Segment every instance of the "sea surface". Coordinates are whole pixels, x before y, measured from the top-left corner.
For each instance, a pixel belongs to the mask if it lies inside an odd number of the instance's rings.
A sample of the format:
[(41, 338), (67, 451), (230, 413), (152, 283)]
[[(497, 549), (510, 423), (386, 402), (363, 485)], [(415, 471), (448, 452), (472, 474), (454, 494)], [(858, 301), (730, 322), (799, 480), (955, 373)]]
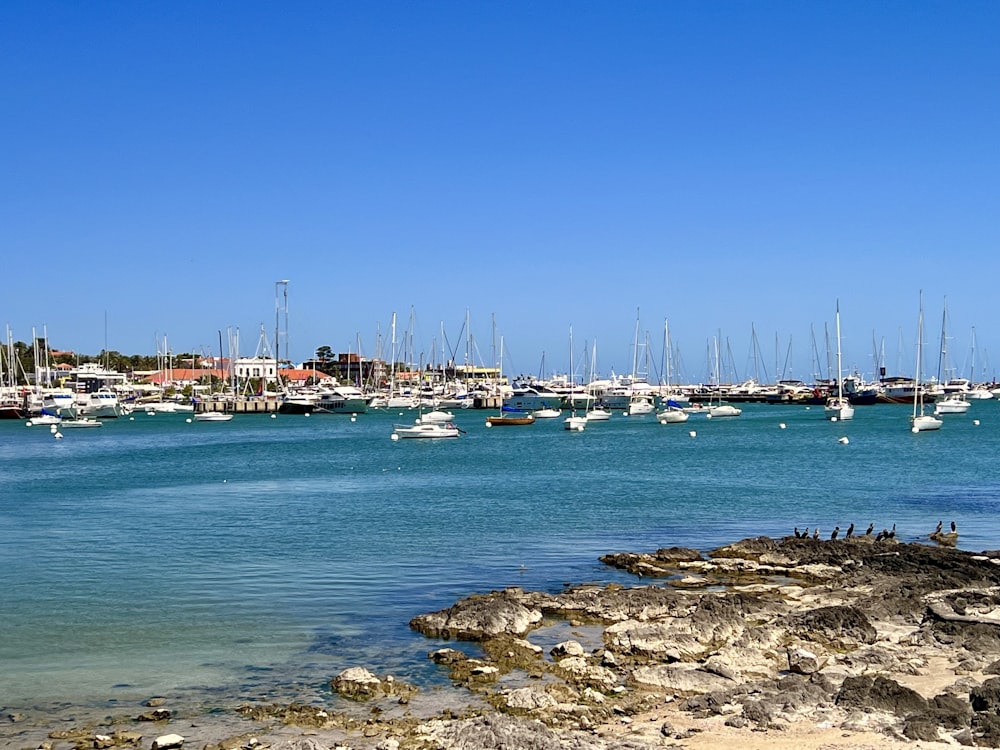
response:
[(161, 694), (224, 704), (242, 699), (329, 700), (329, 680), (347, 666), (361, 665), (429, 687), (446, 681), (425, 655), (439, 645), (408, 629), (412, 616), (449, 606), (462, 596), (512, 586), (557, 592), (566, 584), (636, 580), (599, 563), (600, 554), (683, 545), (705, 550), (753, 535), (790, 535), (794, 526), (820, 530), (897, 526), (898, 539), (925, 540), (938, 521), (958, 523), (961, 549), (1000, 549), (1000, 402), (979, 401), (964, 415), (948, 415), (940, 432), (910, 434), (906, 406), (858, 407), (853, 422), (827, 422), (820, 407), (749, 405), (738, 419), (691, 418), (687, 424), (662, 426), (651, 417), (615, 417), (574, 434), (563, 430), (561, 420), (540, 420), (530, 427), (485, 427), (486, 411), (458, 411), (454, 420), (466, 433), (453, 440), (390, 440), (394, 422), (412, 422), (414, 413), (293, 416), (239, 415), (231, 423), (189, 423), (184, 415), (134, 415), (54, 438), (48, 428), (0, 422), (0, 708), (32, 715), (70, 708), (99, 710)]

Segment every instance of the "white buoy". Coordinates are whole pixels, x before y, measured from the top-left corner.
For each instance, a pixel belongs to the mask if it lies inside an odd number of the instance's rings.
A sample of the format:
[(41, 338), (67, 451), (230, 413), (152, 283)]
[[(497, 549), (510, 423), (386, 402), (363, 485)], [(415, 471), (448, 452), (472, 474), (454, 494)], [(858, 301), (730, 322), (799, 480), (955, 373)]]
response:
[(354, 416), (353, 415), (350, 419), (351, 422), (356, 422), (356, 417)]
[(277, 415), (275, 413), (271, 413), (270, 416), (271, 419), (276, 419)]
[(689, 432), (689, 435), (691, 438), (695, 438), (697, 434), (696, 431), (693, 430)]
[(189, 424), (192, 423), (192, 419), (190, 418), (186, 418), (185, 422)]
[(811, 408), (810, 406), (806, 406), (806, 410), (810, 410)]
[(711, 413), (707, 413), (709, 414), (706, 414), (706, 419), (710, 419), (712, 418), (712, 414)]
[(980, 420), (976, 419), (974, 420), (973, 421), (973, 425), (978, 426), (980, 425)]
[(915, 426), (911, 428), (911, 432), (915, 434), (919, 433), (920, 430)]
[(390, 439), (393, 441), (398, 441), (399, 439), (399, 435), (395, 432), (391, 435)]
[(778, 428), (783, 430), (786, 429), (786, 424), (784, 423), (780, 423)]
[(307, 412), (303, 415), (306, 417), (312, 416)]
[(58, 431), (58, 426), (54, 424), (53, 424), (51, 425), (50, 426), (50, 433), (54, 433)]
[(61, 433), (57, 431), (54, 433), (53, 434), (55, 439), (62, 439), (63, 437), (62, 433)]
[(153, 411), (147, 411), (146, 414), (148, 416), (153, 416), (157, 413)]
[(130, 416), (129, 419), (129, 421), (134, 421), (134, 416)]
[(838, 421), (838, 417), (834, 416), (829, 420), (832, 422), (836, 422)]
[(487, 428), (492, 427), (492, 423), (488, 421), (486, 421), (485, 425)]
[(845, 444), (843, 445), (849, 444), (849, 440), (848, 437), (844, 436), (840, 438), (839, 438), (838, 442), (841, 444)]
[(25, 424), (28, 428), (29, 427), (33, 426), (33, 421), (29, 420), (27, 420)]

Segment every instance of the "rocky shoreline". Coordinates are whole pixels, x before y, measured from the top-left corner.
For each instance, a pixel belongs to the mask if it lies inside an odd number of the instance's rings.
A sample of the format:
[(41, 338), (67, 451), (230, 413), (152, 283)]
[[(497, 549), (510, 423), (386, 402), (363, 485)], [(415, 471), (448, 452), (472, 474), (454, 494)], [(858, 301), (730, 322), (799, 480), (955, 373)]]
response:
[(360, 665), (332, 678), (330, 688), (341, 697), (318, 704), (247, 703), (235, 709), (190, 716), (154, 700), (130, 715), (54, 731), (40, 728), (18, 730), (18, 717), (10, 715), (0, 739), (16, 748), (194, 747), (221, 750), (240, 748), (426, 750), (503, 747), (537, 750), (642, 750), (646, 748), (785, 747), (1000, 746), (1000, 550), (975, 554), (948, 547), (865, 536), (831, 540), (756, 537), (705, 554), (684, 548), (606, 555), (601, 562), (636, 574), (639, 585), (576, 586), (556, 594), (510, 589), (465, 598), (446, 609), (414, 617), (409, 626), (429, 638), (431, 658), (459, 690), (420, 690), (393, 676), (378, 677)]

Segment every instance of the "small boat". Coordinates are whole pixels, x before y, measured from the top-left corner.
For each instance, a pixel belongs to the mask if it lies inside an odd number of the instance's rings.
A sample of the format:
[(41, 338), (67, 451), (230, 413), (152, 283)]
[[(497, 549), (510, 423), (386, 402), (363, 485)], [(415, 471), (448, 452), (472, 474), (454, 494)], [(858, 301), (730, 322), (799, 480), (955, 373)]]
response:
[(422, 424), (444, 424), (452, 422), (455, 416), (450, 412), (436, 409), (435, 410), (422, 414), (419, 416), (417, 421)]
[(452, 423), (418, 422), (411, 426), (403, 425), (395, 425), (393, 433), (393, 439), (416, 438), (458, 438), (462, 431)]
[(655, 412), (655, 407), (651, 397), (643, 394), (633, 394), (629, 402), (626, 412), (626, 416), (636, 416), (649, 414)]
[(597, 421), (608, 421), (611, 417), (611, 411), (602, 406), (595, 406), (586, 413), (586, 418), (588, 422)]
[(742, 410), (729, 404), (721, 404), (721, 403), (709, 408), (707, 416), (716, 418), (723, 417), (737, 417), (741, 415)]
[(683, 423), (689, 420), (689, 415), (685, 410), (681, 403), (672, 399), (668, 399), (664, 410), (656, 414), (657, 420), (663, 425), (675, 423)]
[(229, 413), (211, 411), (194, 414), (193, 421), (204, 422), (227, 422), (233, 420), (233, 415)]
[(828, 398), (824, 408), (825, 419), (836, 421), (853, 420), (855, 410), (848, 398), (844, 396), (843, 387), (841, 337), (839, 303), (839, 299), (837, 303), (836, 314), (837, 358), (837, 394)]
[(63, 423), (62, 418), (53, 414), (48, 414), (43, 411), (43, 413), (29, 418), (26, 422), (26, 426), (47, 425), (58, 425)]
[(85, 417), (75, 419), (62, 421), (60, 426), (67, 428), (86, 428), (101, 427), (103, 423), (96, 419)]
[(535, 418), (531, 413), (525, 412), (516, 412), (487, 417), (486, 424), (492, 426), (509, 426), (530, 425), (535, 422)]
[(531, 412), (536, 419), (551, 419), (560, 417), (562, 412), (558, 409), (549, 408), (545, 408)]
[(564, 427), (566, 430), (579, 432), (584, 430), (587, 423), (588, 417), (574, 414), (564, 420)]
[(937, 400), (934, 405), (934, 415), (951, 414), (963, 414), (969, 411), (971, 403), (963, 398), (961, 394), (957, 393), (950, 393)]
[(922, 292), (921, 294), (918, 321), (918, 332), (916, 350), (916, 373), (914, 381), (915, 386), (913, 400), (913, 413), (910, 419), (911, 431), (915, 433), (941, 429), (943, 421), (931, 415), (924, 414), (924, 390), (921, 386), (920, 376), (921, 372), (921, 364), (923, 325)]

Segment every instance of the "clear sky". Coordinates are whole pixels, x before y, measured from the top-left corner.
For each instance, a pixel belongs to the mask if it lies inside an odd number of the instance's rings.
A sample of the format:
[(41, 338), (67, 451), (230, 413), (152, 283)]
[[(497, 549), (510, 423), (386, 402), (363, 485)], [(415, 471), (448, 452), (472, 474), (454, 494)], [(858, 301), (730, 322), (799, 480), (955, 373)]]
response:
[(742, 378), (755, 373), (751, 331), (758, 336), (760, 375), (812, 379), (815, 343), (822, 371), (839, 298), (845, 366), (872, 372), (873, 344), (884, 345), (889, 373), (912, 372), (920, 289), (925, 308), (926, 371), (936, 371), (943, 309), (947, 299), (949, 363), (967, 374), (975, 329), (977, 377), (993, 377), (1000, 365), (1000, 2), (731, 2), (727, 1), (483, 2), (62, 2), (9, 0), (0, 5), (0, 239), (6, 274), (0, 313), (18, 341), (46, 328), (53, 347), (83, 352), (153, 353), (165, 335), (173, 351), (218, 350), (219, 331), (240, 329), (241, 353), (254, 353), (262, 326), (275, 338), (275, 281), (288, 279), (288, 349), (298, 362), (322, 346), (374, 356), (379, 329), (387, 356), (393, 311), (400, 342), (413, 319), (414, 358), (440, 359), (443, 331), (459, 362), (465, 358), (467, 316), (481, 362), (489, 363), (503, 338), (505, 373), (531, 373), (567, 369), (571, 325), (577, 359), (596, 342), (598, 370), (632, 371), (636, 316), (657, 370), (666, 319), (687, 380), (705, 380), (716, 336)]

